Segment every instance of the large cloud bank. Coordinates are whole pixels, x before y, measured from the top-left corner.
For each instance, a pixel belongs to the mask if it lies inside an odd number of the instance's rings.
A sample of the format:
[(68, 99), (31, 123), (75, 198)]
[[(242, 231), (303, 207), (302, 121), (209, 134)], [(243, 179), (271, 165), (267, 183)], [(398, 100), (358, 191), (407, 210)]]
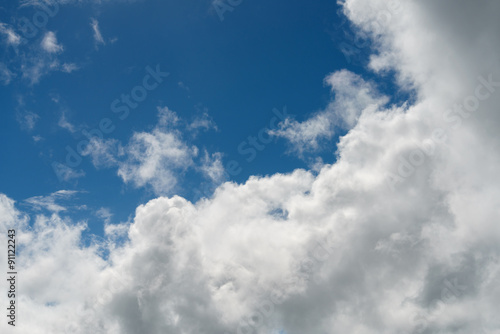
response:
[[(332, 165), (324, 165), (318, 174), (303, 170), (248, 180), (244, 185), (224, 183), (211, 198), (193, 204), (180, 197), (161, 197), (137, 208), (133, 223), (125, 226), (107, 225), (107, 239), (83, 247), (81, 236), (86, 225), (64, 219), (57, 215), (32, 217), (32, 224), (9, 197), (0, 194), (0, 244), (5, 244), (5, 230), (14, 227), (18, 229), (19, 266), (18, 333), (246, 333), (500, 333), (498, 310), (500, 303), (500, 175), (500, 112), (500, 42), (499, 1), (420, 0), (416, 1), (347, 0), (342, 4), (350, 21), (375, 39), (370, 68), (381, 76), (395, 72), (399, 86), (416, 91), (415, 100), (400, 107), (388, 106), (372, 86), (354, 73), (340, 72), (327, 78), (341, 100), (303, 123), (285, 122), (279, 131), (300, 151), (316, 146), (318, 138), (328, 138), (328, 129), (317, 126), (317, 139), (313, 130), (319, 116), (350, 128), (338, 145), (338, 161)], [(6, 267), (5, 252), (0, 252), (2, 267)]]

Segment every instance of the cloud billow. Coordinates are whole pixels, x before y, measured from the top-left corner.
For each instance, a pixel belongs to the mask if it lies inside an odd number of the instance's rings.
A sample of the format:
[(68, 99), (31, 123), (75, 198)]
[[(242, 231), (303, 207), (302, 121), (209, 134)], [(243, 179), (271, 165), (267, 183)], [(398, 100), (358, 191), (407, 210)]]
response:
[[(86, 223), (72, 222), (55, 214), (36, 217), (31, 228), (26, 225), (27, 218), (8, 197), (0, 194), (0, 238), (5, 239), (5, 231), (15, 225), (19, 232), (21, 279), (19, 302), (23, 307), (19, 333), (263, 333), (498, 333), (500, 231), (498, 225), (500, 193), (498, 137), (500, 93), (499, 43), (484, 44), (484, 39), (495, 41), (500, 31), (500, 2), (407, 1), (387, 20), (387, 1), (345, 0), (342, 6), (351, 21), (375, 40), (371, 68), (382, 76), (383, 69), (395, 71), (398, 85), (416, 90), (416, 100), (399, 106), (386, 106), (384, 97), (373, 93), (371, 82), (344, 70), (326, 79), (342, 93), (335, 95), (333, 115), (326, 110), (303, 122), (288, 123), (280, 135), (303, 150), (316, 150), (314, 133), (324, 136), (329, 132), (307, 125), (320, 117), (339, 122), (349, 130), (338, 142), (338, 160), (334, 165), (322, 165), (318, 173), (300, 169), (284, 174), (250, 178), (244, 185), (227, 182), (218, 187), (211, 198), (192, 203), (178, 196), (156, 198), (137, 208), (133, 221), (120, 231), (129, 239), (122, 245), (114, 244), (114, 237), (108, 234), (105, 242), (82, 248), (80, 241)], [(387, 175), (396, 174), (404, 162), (418, 161), (409, 156), (439, 130), (441, 138), (404, 179), (388, 186)], [(157, 159), (141, 174), (151, 157), (130, 148), (133, 175), (149, 176)], [(162, 157), (166, 151), (154, 141), (168, 134), (159, 130), (137, 135), (131, 143), (153, 145)], [(98, 255), (102, 247), (111, 250), (107, 260)], [(459, 19), (465, 17), (475, 18), (473, 23)], [(342, 87), (343, 78), (352, 83)]]

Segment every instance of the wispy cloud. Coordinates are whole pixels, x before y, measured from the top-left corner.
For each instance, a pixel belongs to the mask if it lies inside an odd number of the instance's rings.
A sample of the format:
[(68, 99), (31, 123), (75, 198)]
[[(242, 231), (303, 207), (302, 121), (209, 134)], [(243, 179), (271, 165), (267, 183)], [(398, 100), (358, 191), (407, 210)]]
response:
[(18, 46), (21, 42), (21, 37), (10, 27), (6, 24), (0, 22), (0, 33), (4, 35), (5, 35), (7, 44), (10, 45), (14, 46)]
[(63, 62), (60, 59), (60, 54), (63, 52), (64, 48), (57, 40), (56, 34), (51, 31), (45, 32), (45, 34), (41, 42), (37, 45), (35, 44), (30, 46), (21, 52), (16, 63), (18, 66), (23, 78), (29, 80), (30, 84), (33, 85), (39, 82), (41, 78), (51, 72), (58, 71), (70, 73), (78, 69), (77, 65), (73, 63)]
[(38, 142), (43, 140), (44, 138), (39, 135), (36, 135), (32, 137), (34, 141), (34, 142)]
[(70, 190), (59, 190), (47, 196), (36, 196), (26, 199), (24, 202), (28, 204), (37, 210), (45, 209), (51, 212), (59, 213), (59, 212), (68, 210), (68, 206), (64, 206), (58, 202), (64, 201), (69, 199), (79, 192), (78, 191)]
[(188, 92), (190, 92), (190, 89), (184, 82), (180, 81), (179, 80), (178, 85), (179, 87)]
[(208, 112), (208, 108), (200, 104), (195, 105), (196, 114), (186, 126), (186, 130), (187, 130), (191, 133), (193, 137), (197, 137), (200, 132), (206, 131), (213, 130), (217, 131), (218, 130), (217, 126), (215, 122), (209, 114)]
[(15, 77), (15, 74), (9, 70), (9, 69), (5, 64), (0, 62), (0, 82), (2, 82), (2, 84), (7, 85), (11, 82), (12, 78)]
[(61, 71), (67, 73), (71, 73), (79, 69), (79, 66), (73, 63), (63, 63), (61, 67)]
[(109, 224), (113, 215), (110, 210), (109, 208), (105, 208), (103, 207), (96, 211), (96, 213), (97, 217), (101, 218), (106, 224)]
[(91, 26), (93, 31), (93, 35), (95, 43), (96, 48), (97, 48), (99, 44), (105, 45), (105, 42), (99, 28), (99, 23), (96, 19), (92, 18), (91, 21)]
[(325, 84), (331, 87), (332, 94), (334, 98), (325, 109), (318, 112), (306, 120), (302, 122), (292, 119), (287, 119), (279, 125), (278, 130), (271, 130), (270, 134), (287, 139), (292, 146), (291, 150), (296, 153), (301, 157), (308, 152), (314, 152), (322, 148), (321, 143), (325, 143), (334, 136), (336, 129), (348, 130), (354, 127), (363, 113), (373, 112), (388, 102), (387, 97), (380, 95), (372, 84), (364, 80), (358, 75), (346, 70), (342, 70), (329, 75), (325, 79)]
[(85, 176), (86, 175), (84, 171), (82, 170), (77, 170), (69, 167), (63, 164), (57, 162), (53, 162), (52, 167), (55, 173), (61, 181), (69, 181), (71, 180), (80, 178)]
[(65, 129), (72, 133), (73, 133), (77, 130), (75, 130), (75, 126), (68, 121), (65, 110), (64, 112), (63, 110), (59, 119), (58, 124), (61, 128)]
[(222, 161), (222, 155), (219, 151), (210, 155), (205, 149), (204, 156), (202, 160), (202, 164), (200, 168), (207, 179), (209, 179), (213, 184), (217, 185), (226, 179), (226, 175), (224, 167)]
[(31, 111), (18, 111), (16, 115), (17, 120), (21, 126), (21, 128), (29, 131), (33, 130), (36, 124), (36, 123), (40, 117), (39, 115)]

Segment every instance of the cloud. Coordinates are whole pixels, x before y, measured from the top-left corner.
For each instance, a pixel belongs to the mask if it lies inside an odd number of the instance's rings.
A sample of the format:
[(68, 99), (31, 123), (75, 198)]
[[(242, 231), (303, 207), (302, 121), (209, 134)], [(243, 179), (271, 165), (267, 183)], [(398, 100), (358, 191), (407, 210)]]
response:
[(107, 139), (103, 140), (96, 138), (92, 138), (87, 146), (82, 153), (83, 156), (91, 156), (93, 165), (97, 168), (108, 168), (116, 166), (119, 164), (119, 158), (125, 154), (123, 147), (120, 142), (115, 139)]
[(133, 135), (125, 150), (127, 158), (119, 167), (118, 174), (126, 183), (132, 182), (136, 187), (142, 187), (147, 184), (151, 185), (156, 194), (168, 193), (173, 190), (177, 183), (177, 173), (181, 173), (193, 164), (192, 158), (197, 155), (197, 148), (188, 146), (181, 140), (179, 135), (175, 132), (166, 131), (160, 128), (156, 128), (151, 132), (138, 132)]
[(63, 63), (62, 66), (61, 71), (67, 73), (72, 73), (74, 71), (79, 69), (79, 66), (73, 63)]
[(107, 208), (101, 207), (96, 213), (96, 215), (100, 218), (107, 224), (109, 224), (113, 215), (110, 210), (111, 209)]
[(219, 151), (211, 155), (205, 150), (204, 154), (203, 163), (200, 168), (206, 177), (214, 183), (218, 184), (226, 178), (225, 170), (223, 166), (222, 159), (222, 155)]
[(11, 81), (14, 76), (15, 78), (15, 74), (11, 72), (8, 68), (4, 63), (0, 63), (0, 83), (1, 81), (4, 85), (8, 85)]
[(69, 208), (56, 203), (57, 202), (63, 200), (67, 200), (74, 196), (79, 191), (69, 190), (59, 190), (47, 196), (36, 196), (26, 199), (24, 202), (28, 204), (37, 210), (45, 209), (51, 212), (58, 213), (62, 211), (65, 211)]
[(34, 141), (34, 142), (38, 142), (44, 139), (44, 138), (38, 135), (36, 135), (32, 137)]
[(60, 55), (64, 49), (62, 45), (57, 40), (56, 34), (51, 31), (47, 31), (39, 43), (33, 43), (23, 44), (23, 48), (16, 48), (16, 56), (11, 58), (7, 64), (0, 63), (0, 80), (9, 85), (13, 78), (18, 76), (28, 80), (31, 85), (38, 83), (42, 77), (53, 71), (60, 71), (66, 73), (70, 73), (79, 69), (77, 64), (69, 62), (63, 62), (59, 59)]
[(41, 42), (41, 45), (42, 49), (49, 53), (58, 53), (63, 51), (63, 46), (59, 44), (58, 45), (57, 38), (54, 32), (50, 31), (48, 31), (44, 36)]
[(92, 18), (91, 21), (91, 25), (94, 35), (93, 35), (96, 47), (97, 48), (99, 44), (105, 45), (105, 42), (99, 29), (99, 23), (96, 19)]
[(53, 161), (52, 166), (52, 167), (54, 171), (60, 180), (61, 181), (69, 181), (73, 179), (77, 179), (82, 177), (86, 175), (84, 171), (82, 170), (76, 170), (65, 165), (60, 163), (54, 162)]
[(331, 74), (325, 78), (325, 83), (331, 87), (334, 98), (324, 110), (318, 112), (308, 119), (302, 122), (297, 121), (289, 118), (280, 123), (277, 130), (271, 130), (270, 134), (287, 139), (292, 146), (292, 150), (302, 157), (304, 153), (310, 151), (314, 152), (320, 150), (322, 142), (326, 142), (334, 136), (336, 128), (348, 130), (355, 126), (363, 112), (369, 113), (377, 110), (388, 101), (386, 97), (380, 95), (373, 86), (372, 84), (365, 81), (360, 76), (346, 70), (342, 70)]
[(158, 123), (159, 127), (166, 128), (164, 127), (174, 126), (179, 122), (179, 118), (176, 112), (175, 112), (171, 110), (167, 107), (159, 107), (157, 108), (158, 112)]
[[(128, 228), (128, 239), (120, 246), (111, 238), (82, 247), (84, 224), (55, 215), (38, 215), (31, 226), (26, 226), (27, 218), (6, 195), (0, 195), (0, 243), (6, 244), (6, 230), (14, 227), (18, 230), (19, 264), (23, 284), (19, 284), (20, 332), (83, 333), (313, 333), (499, 333), (498, 312), (500, 301), (500, 232), (498, 225), (500, 202), (500, 163), (499, 138), (500, 71), (498, 43), (491, 43), (500, 32), (499, 1), (402, 1), (396, 9), (384, 0), (349, 0), (342, 4), (350, 20), (373, 37), (376, 55), (391, 55), (390, 69), (396, 72), (398, 85), (416, 90), (416, 98), (400, 106), (339, 110), (335, 119), (349, 130), (338, 142), (338, 161), (315, 172), (298, 169), (291, 173), (249, 178), (243, 185), (227, 182), (218, 187), (212, 197), (192, 203), (178, 196), (156, 198), (137, 208), (132, 223), (119, 226), (117, 234)], [(154, 183), (156, 173), (162, 177), (163, 156), (186, 162), (186, 147), (167, 123), (148, 132), (137, 132), (127, 147), (132, 174)], [(364, 85), (349, 73), (343, 73), (362, 91), (346, 97), (363, 96)], [(400, 179), (388, 186), (388, 173), (397, 174)], [(453, 63), (445, 57), (447, 50), (455, 57)], [(0, 262), (6, 262), (6, 252), (0, 252)], [(4, 281), (0, 293), (7, 291)]]
[(58, 124), (61, 128), (68, 130), (69, 132), (73, 133), (76, 131), (74, 125), (69, 122), (66, 117), (66, 112), (63, 111), (59, 119)]
[(194, 146), (189, 146), (182, 140), (180, 132), (173, 127), (179, 121), (176, 113), (166, 108), (158, 108), (158, 123), (151, 132), (138, 132), (134, 133), (128, 143), (124, 145), (114, 139), (101, 140), (93, 139), (83, 154), (91, 156), (93, 163), (96, 167), (118, 167), (117, 174), (126, 182), (138, 187), (150, 186), (156, 194), (164, 194), (169, 193), (177, 186), (177, 177), (193, 164), (193, 157), (197, 156), (198, 149)]
[(190, 92), (190, 89), (184, 82), (180, 81), (178, 82), (178, 86), (188, 92)]
[[(40, 78), (53, 71), (58, 71), (70, 73), (78, 69), (76, 64), (69, 62), (62, 62), (59, 58), (64, 50), (63, 44), (59, 43), (55, 32), (51, 31), (44, 31), (40, 38), (32, 41), (26, 40), (19, 35), (13, 27), (5, 23), (0, 23), (0, 39), (5, 40), (5, 43), (1, 43), (5, 54), (8, 55), (5, 62), (0, 63), (0, 82), (6, 85), (10, 84), (14, 78), (21, 78), (28, 79), (31, 85), (38, 83)], [(45, 0), (41, 1), (22, 2), (21, 7), (30, 5), (35, 6), (39, 13), (46, 15), (44, 8), (48, 10), (47, 5), (54, 6), (57, 2)]]
[[(19, 60), (16, 65), (21, 73), (23, 78), (27, 79), (31, 85), (38, 83), (42, 77), (54, 71), (60, 71), (66, 73), (71, 73), (79, 68), (76, 64), (72, 63), (60, 62), (59, 55), (63, 50), (62, 46), (58, 45), (53, 34), (54, 40), (50, 36), (50, 32), (48, 32), (43, 39), (39, 47), (32, 46), (19, 55)], [(50, 38), (46, 38), (48, 34)]]
[(218, 129), (215, 123), (208, 113), (206, 109), (199, 115), (195, 116), (191, 123), (188, 124), (187, 129), (194, 132), (196, 135), (199, 130), (205, 130), (205, 131), (213, 129), (218, 131)]
[(21, 37), (17, 34), (16, 34), (14, 30), (4, 23), (0, 23), (0, 33), (5, 35), (7, 44), (9, 45), (18, 46), (21, 42)]
[(190, 169), (199, 171), (212, 181), (220, 182), (224, 173), (220, 153), (214, 153), (211, 157), (207, 154), (199, 161), (198, 156), (198, 147), (187, 142), (178, 127), (185, 123), (175, 112), (166, 107), (158, 107), (158, 123), (151, 131), (135, 132), (127, 143), (123, 144), (115, 139), (105, 139), (93, 138), (82, 154), (91, 157), (95, 168), (117, 168), (117, 173), (125, 183), (138, 187), (150, 187), (156, 195), (172, 194), (177, 188), (179, 179)]
[(16, 115), (17, 120), (21, 126), (22, 129), (25, 129), (29, 131), (33, 130), (36, 124), (36, 123), (40, 117), (39, 115), (33, 112), (29, 111), (18, 111)]

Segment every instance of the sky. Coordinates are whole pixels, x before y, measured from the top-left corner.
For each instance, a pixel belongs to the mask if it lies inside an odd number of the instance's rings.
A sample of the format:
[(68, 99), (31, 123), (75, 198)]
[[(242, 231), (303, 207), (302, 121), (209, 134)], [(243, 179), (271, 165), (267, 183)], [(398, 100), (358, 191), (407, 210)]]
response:
[[(330, 90), (323, 82), (325, 74), (349, 66), (355, 67), (354, 58), (343, 54), (338, 45), (338, 39), (347, 37), (337, 31), (337, 26), (349, 28), (336, 2), (320, 1), (305, 6), (303, 1), (241, 3), (232, 10), (202, 0), (195, 4), (182, 1), (143, 1), (127, 2), (112, 1), (99, 4), (91, 2), (46, 5), (48, 14), (32, 2), (11, 2), (1, 8), (2, 36), (2, 142), (1, 157), (14, 161), (0, 165), (2, 190), (18, 202), (36, 196), (47, 196), (61, 189), (78, 191), (79, 205), (86, 205), (89, 210), (82, 215), (98, 233), (103, 233), (102, 221), (88, 216), (102, 207), (113, 211), (118, 222), (126, 221), (137, 206), (157, 196), (178, 194), (192, 200), (208, 196), (221, 181), (243, 182), (252, 175), (266, 175), (308, 167), (317, 156), (304, 160), (288, 154), (285, 141), (269, 137), (265, 132), (279, 109), (279, 118), (272, 122), (275, 126), (289, 114), (301, 119), (323, 108), (330, 98)], [(154, 186), (153, 181), (120, 176), (116, 166), (95, 166), (90, 156), (83, 156), (77, 146), (83, 139), (100, 134), (99, 124), (104, 118), (111, 122), (103, 140), (115, 140), (125, 147), (135, 133), (150, 132), (158, 124), (160, 107), (175, 112), (178, 122), (169, 127), (178, 131), (178, 140), (188, 147), (197, 147), (189, 169), (184, 161), (172, 171), (171, 180), (158, 180), (162, 186)], [(214, 181), (198, 170), (204, 163), (205, 154), (210, 161), (217, 159), (227, 174)], [(145, 76), (152, 76), (147, 69), (165, 74), (157, 80), (147, 78), (148, 91), (143, 88)], [(330, 163), (335, 160), (334, 150), (325, 150), (320, 156)], [(257, 142), (250, 143), (249, 135)]]
[[(18, 0), (0, 4), (0, 245), (7, 245), (12, 229), (16, 230), (17, 316), (14, 328), (3, 314), (0, 324), (3, 333), (205, 333), (210, 334), (389, 333), (500, 333), (500, 323), (496, 314), (500, 300), (500, 235), (497, 224), (500, 213), (499, 151), (500, 55), (498, 1), (366, 0), (325, 1), (161, 0)], [(0, 283), (2, 310), (9, 306), (8, 283)], [(7, 274), (7, 251), (0, 252), (0, 265)]]

